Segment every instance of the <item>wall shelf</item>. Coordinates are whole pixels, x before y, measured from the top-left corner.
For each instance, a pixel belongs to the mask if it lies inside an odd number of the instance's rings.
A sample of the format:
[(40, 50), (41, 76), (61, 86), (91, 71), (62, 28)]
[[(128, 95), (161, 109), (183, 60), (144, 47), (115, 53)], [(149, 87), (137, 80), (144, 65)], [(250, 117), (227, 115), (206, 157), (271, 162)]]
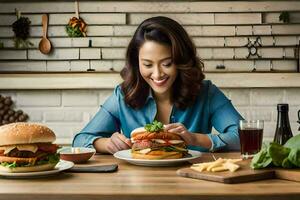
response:
[[(111, 89), (121, 82), (121, 78), (118, 73), (97, 73), (46, 73), (16, 74), (0, 74), (0, 90), (25, 90), (48, 89)], [(300, 87), (300, 73), (206, 73), (206, 79), (212, 80), (212, 82), (221, 88), (281, 88)]]

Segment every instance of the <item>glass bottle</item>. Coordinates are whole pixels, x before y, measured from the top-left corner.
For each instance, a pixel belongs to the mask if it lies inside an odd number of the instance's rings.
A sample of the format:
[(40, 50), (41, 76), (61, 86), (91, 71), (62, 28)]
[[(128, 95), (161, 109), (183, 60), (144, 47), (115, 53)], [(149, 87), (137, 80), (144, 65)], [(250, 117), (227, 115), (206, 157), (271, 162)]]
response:
[(298, 110), (298, 121), (297, 121), (299, 125), (298, 131), (300, 131), (300, 110)]
[(279, 144), (284, 145), (289, 138), (293, 137), (293, 135), (290, 127), (289, 116), (288, 117), (289, 105), (287, 104), (277, 104), (277, 109), (278, 113), (277, 120), (277, 124), (275, 133), (274, 142), (278, 143)]

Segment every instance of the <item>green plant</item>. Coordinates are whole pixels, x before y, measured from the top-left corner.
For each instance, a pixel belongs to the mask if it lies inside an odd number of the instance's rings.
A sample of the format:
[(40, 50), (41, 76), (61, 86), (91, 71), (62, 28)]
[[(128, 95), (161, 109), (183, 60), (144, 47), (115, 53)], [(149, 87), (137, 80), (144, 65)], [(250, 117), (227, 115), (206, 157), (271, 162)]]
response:
[(72, 17), (69, 21), (69, 22), (66, 26), (66, 31), (69, 37), (84, 37), (86, 36), (87, 26), (87, 25), (82, 18)]
[(251, 168), (256, 169), (265, 168), (270, 166), (274, 166), (286, 168), (291, 168), (300, 167), (300, 135), (298, 135), (291, 138), (287, 141), (285, 145), (281, 145), (273, 142), (269, 144), (264, 144), (262, 148), (253, 158), (251, 162)]
[(16, 48), (28, 48), (29, 46), (33, 46), (33, 42), (32, 44), (28, 39), (30, 31), (30, 26), (31, 22), (28, 17), (21, 17), (19, 12), (16, 9), (17, 20), (12, 24), (12, 28), (15, 36), (14, 39), (14, 43)]
[(283, 13), (282, 11), (279, 17), (279, 21), (283, 21), (285, 23), (289, 23), (290, 19), (289, 13), (287, 11), (283, 11)]
[(83, 34), (80, 30), (78, 26), (77, 26), (73, 28), (72, 26), (68, 25), (66, 27), (66, 31), (69, 37), (83, 37)]
[(0, 42), (0, 49), (3, 48), (4, 48), (4, 46), (3, 42)]
[(158, 132), (162, 130), (163, 130), (163, 123), (159, 122), (155, 120), (150, 124), (146, 124), (144, 128), (148, 131), (151, 132)]

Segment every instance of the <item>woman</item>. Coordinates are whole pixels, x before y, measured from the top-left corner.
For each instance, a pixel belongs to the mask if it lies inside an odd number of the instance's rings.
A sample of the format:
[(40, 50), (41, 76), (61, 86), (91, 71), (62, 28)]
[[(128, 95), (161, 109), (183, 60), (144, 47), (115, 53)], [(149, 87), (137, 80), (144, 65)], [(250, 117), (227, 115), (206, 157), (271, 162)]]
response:
[[(121, 72), (123, 83), (115, 88), (114, 92), (106, 101), (95, 116), (82, 131), (75, 136), (73, 146), (93, 147), (99, 152), (112, 154), (118, 151), (131, 148), (130, 133), (133, 129), (143, 126), (155, 120), (161, 121), (165, 126), (165, 130), (179, 134), (183, 138), (190, 149), (202, 151), (215, 151), (220, 149), (229, 150), (239, 150), (239, 140), (237, 124), (241, 117), (231, 103), (219, 89), (209, 81), (204, 81), (204, 75), (202, 71), (203, 65), (196, 54), (196, 48), (186, 32), (180, 24), (173, 20), (165, 17), (154, 17), (146, 20), (140, 24), (129, 44), (126, 55), (126, 65)], [(220, 134), (210, 134), (213, 126)]]

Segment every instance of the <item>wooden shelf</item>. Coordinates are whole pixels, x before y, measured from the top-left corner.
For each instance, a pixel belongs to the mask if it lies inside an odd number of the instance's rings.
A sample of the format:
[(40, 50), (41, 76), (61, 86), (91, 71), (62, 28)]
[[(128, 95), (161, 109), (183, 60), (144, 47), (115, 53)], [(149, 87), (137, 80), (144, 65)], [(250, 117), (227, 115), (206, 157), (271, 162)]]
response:
[[(112, 89), (123, 80), (118, 73), (34, 73), (30, 74), (0, 74), (0, 90), (19, 90), (28, 89), (32, 90), (39, 89)], [(206, 79), (210, 80), (220, 88), (271, 88), (300, 87), (300, 73), (206, 73)]]

